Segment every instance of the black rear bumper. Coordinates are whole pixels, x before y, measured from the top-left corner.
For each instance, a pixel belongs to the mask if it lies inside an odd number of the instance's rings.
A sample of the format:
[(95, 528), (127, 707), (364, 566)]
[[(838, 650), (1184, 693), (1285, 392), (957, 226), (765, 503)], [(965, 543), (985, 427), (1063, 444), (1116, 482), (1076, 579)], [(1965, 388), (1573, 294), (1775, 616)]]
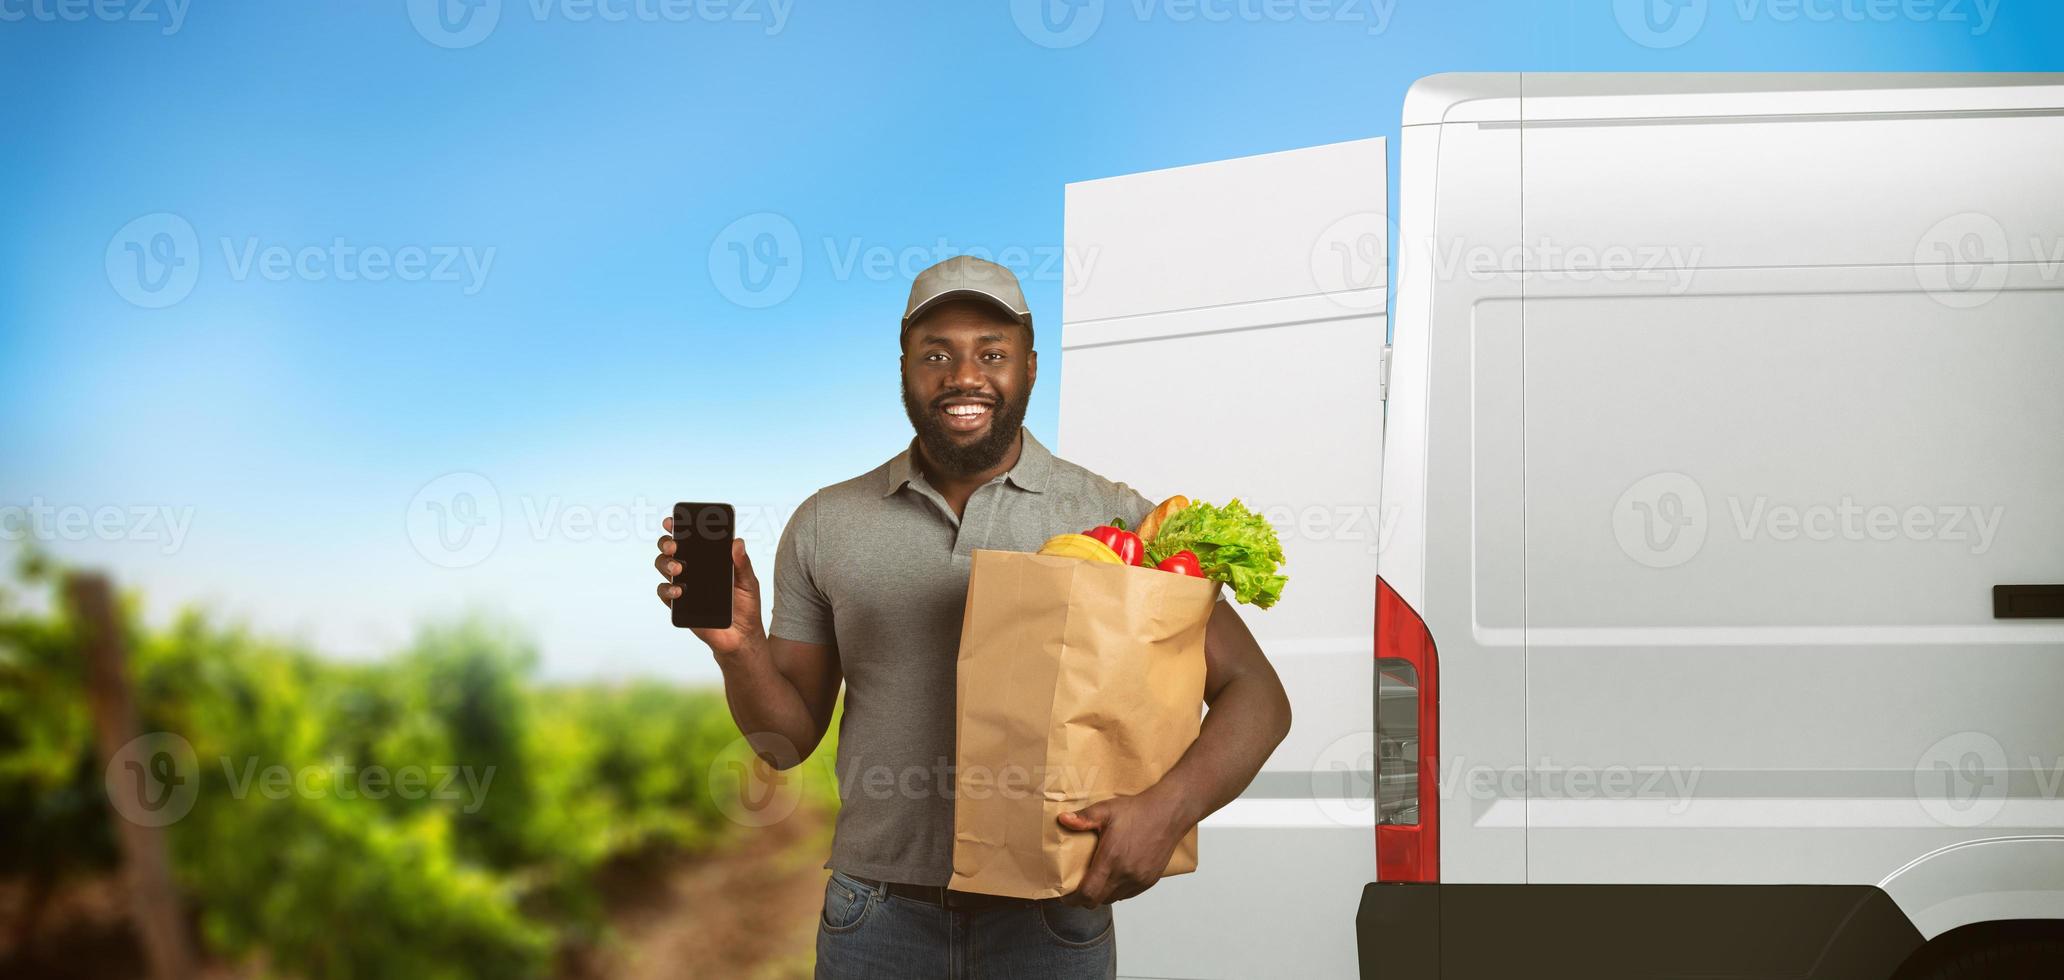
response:
[(1885, 892), (1868, 885), (1735, 885), (1371, 884), (1365, 887), (1356, 920), (1360, 974), (1364, 980), (1408, 980), (1578, 976), (1590, 978), (1782, 978), (1790, 980), (1886, 980), (1924, 940)]

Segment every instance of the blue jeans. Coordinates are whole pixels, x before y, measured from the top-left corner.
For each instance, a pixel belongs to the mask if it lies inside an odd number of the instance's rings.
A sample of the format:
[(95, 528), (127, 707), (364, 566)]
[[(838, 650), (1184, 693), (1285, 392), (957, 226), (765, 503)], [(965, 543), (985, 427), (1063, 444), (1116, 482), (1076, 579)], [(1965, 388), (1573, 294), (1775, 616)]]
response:
[(979, 978), (1042, 980), (1084, 980), (1115, 977), (1116, 941), (1110, 905), (1091, 910), (1066, 905), (1057, 900), (1018, 900), (972, 910), (943, 908), (895, 895), (835, 871), (827, 883), (817, 942), (816, 977), (820, 980), (905, 980)]

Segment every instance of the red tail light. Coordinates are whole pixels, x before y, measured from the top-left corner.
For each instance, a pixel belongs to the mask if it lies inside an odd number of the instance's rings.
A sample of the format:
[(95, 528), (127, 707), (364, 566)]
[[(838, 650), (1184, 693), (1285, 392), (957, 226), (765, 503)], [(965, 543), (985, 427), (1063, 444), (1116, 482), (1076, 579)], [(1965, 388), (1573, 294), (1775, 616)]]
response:
[(1380, 576), (1377, 580), (1375, 624), (1377, 783), (1376, 851), (1379, 882), (1431, 882), (1439, 880), (1438, 693), (1437, 655), (1433, 639), (1421, 618)]

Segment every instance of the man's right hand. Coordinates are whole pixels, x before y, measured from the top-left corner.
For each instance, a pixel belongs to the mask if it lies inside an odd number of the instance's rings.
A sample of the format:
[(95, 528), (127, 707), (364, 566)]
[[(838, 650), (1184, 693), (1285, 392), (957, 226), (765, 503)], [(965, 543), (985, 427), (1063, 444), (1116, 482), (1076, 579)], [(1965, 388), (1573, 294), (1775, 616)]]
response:
[[(762, 621), (759, 584), (742, 540), (733, 539), (732, 556), (734, 568), (732, 599), (732, 624), (724, 629), (691, 628), (691, 632), (706, 643), (720, 660), (728, 660), (743, 651), (764, 650), (766, 638)], [(672, 520), (664, 518), (661, 526), (669, 533), (657, 541), (659, 554), (654, 563), (658, 571), (670, 580), (681, 572), (681, 565), (674, 557), (676, 546), (672, 536)], [(669, 609), (682, 590), (668, 580), (657, 587), (658, 596)]]
[[(724, 675), (724, 692), (733, 719), (759, 757), (780, 770), (797, 764), (813, 752), (828, 729), (842, 680), (840, 662), (834, 645), (804, 643), (781, 637), (768, 637), (762, 622), (759, 583), (742, 541), (733, 541), (732, 625), (718, 629), (693, 628), (694, 634), (708, 645)], [(681, 571), (672, 537), (660, 538), (655, 568), (670, 579)], [(682, 591), (670, 581), (658, 585), (658, 597), (670, 607)], [(670, 518), (662, 522), (668, 533), (673, 530)]]

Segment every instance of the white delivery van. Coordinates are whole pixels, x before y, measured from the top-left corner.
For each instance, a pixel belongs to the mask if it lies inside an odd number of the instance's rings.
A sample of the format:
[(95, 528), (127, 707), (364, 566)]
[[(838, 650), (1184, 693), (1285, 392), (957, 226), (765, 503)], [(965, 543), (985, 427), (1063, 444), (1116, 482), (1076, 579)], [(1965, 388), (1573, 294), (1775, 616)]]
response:
[[(1398, 225), (1387, 220), (1384, 141), (1359, 141), (1069, 185), (1066, 237), (1078, 275), (1064, 299), (1061, 453), (1155, 493), (1245, 497), (1277, 520), (1291, 583), (1275, 611), (1245, 613), (1290, 688), (1296, 726), (1252, 789), (1203, 825), (1199, 871), (1118, 906), (1124, 976), (1623, 977), (2064, 976), (2064, 96), (2064, 75), (1457, 75), (1422, 79), (1402, 107)], [(1394, 335), (1385, 349), (1388, 251), (1398, 256)], [(2017, 956), (2035, 973), (1996, 973)]]

